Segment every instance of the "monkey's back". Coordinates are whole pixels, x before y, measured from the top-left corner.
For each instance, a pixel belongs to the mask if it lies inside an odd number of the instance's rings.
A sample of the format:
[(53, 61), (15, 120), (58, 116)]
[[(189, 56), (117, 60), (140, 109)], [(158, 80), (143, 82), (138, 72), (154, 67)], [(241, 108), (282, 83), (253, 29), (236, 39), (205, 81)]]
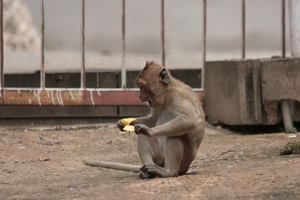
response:
[(205, 116), (202, 105), (197, 94), (192, 90), (192, 88), (181, 81), (172, 77), (169, 84), (165, 94), (166, 98), (166, 105), (161, 113), (165, 113), (161, 117), (165, 118), (157, 121), (165, 122), (170, 121), (179, 116), (190, 121), (194, 125), (195, 129), (191, 132), (187, 132), (186, 135), (192, 146), (195, 152), (199, 147), (204, 135), (205, 127), (206, 123), (205, 120)]

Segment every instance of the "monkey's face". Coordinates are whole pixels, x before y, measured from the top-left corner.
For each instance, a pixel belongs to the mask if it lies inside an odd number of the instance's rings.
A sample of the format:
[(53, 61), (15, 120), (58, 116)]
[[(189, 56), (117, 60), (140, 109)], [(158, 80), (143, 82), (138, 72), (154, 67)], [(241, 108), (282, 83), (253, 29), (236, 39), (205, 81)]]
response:
[(138, 79), (136, 83), (140, 90), (140, 94), (139, 97), (141, 101), (142, 102), (149, 101), (152, 94), (150, 90), (149, 89), (148, 85), (146, 81), (140, 78), (141, 79)]
[(140, 90), (140, 94), (139, 99), (140, 97), (141, 102), (148, 102), (150, 107), (155, 107), (159, 105), (158, 101), (157, 103), (154, 97), (155, 96), (150, 90), (148, 84), (146, 84), (141, 78), (137, 83), (138, 86)]
[(144, 102), (148, 101), (148, 102), (151, 107), (155, 107), (163, 105), (165, 103), (165, 99), (164, 94), (167, 86), (169, 82), (169, 75), (167, 71), (163, 66), (155, 64), (156, 63), (151, 62), (147, 62), (145, 67), (144, 68), (139, 74), (136, 80), (136, 84), (140, 89), (140, 98), (142, 102)]

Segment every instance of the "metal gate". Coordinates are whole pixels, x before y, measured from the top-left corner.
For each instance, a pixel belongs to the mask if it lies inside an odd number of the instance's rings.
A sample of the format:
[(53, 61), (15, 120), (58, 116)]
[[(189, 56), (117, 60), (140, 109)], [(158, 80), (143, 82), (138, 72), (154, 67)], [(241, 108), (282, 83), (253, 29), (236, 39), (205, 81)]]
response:
[[(85, 0), (81, 0), (81, 27), (80, 31), (81, 35), (81, 69), (80, 88), (45, 88), (45, 74), (44, 41), (45, 36), (44, 27), (45, 23), (44, 16), (44, 0), (40, 0), (41, 8), (41, 53), (40, 76), (40, 88), (22, 88), (4, 87), (4, 75), (3, 68), (4, 70), (3, 41), (3, 0), (0, 0), (0, 18), (1, 16), (0, 25), (0, 45), (1, 52), (0, 57), (1, 61), (0, 66), (0, 105), (20, 105), (45, 106), (43, 105), (52, 106), (123, 106), (146, 105), (141, 103), (139, 99), (138, 89), (134, 88), (127, 88), (126, 85), (125, 44), (125, 0), (122, 0), (122, 54), (121, 77), (121, 88), (87, 88), (86, 85), (85, 56)], [(161, 32), (162, 64), (165, 65), (165, 46), (164, 23), (164, 0), (161, 0)], [(202, 89), (195, 89), (198, 94), (200, 99), (204, 100), (204, 93)]]
[[(0, 0), (0, 41), (0, 91), (0, 105), (30, 105), (41, 106), (45, 105), (52, 106), (80, 106), (125, 106), (146, 105), (141, 103), (138, 97), (138, 88), (126, 88), (126, 67), (125, 60), (126, 56), (125, 29), (126, 6), (125, 5), (126, 1), (122, 0), (122, 19), (122, 53), (121, 76), (121, 88), (86, 88), (86, 82), (85, 59), (85, 0), (81, 0), (81, 29), (79, 30), (81, 34), (81, 59), (80, 88), (68, 88), (64, 89), (56, 88), (45, 88), (45, 69), (44, 65), (45, 61), (44, 56), (44, 26), (45, 22), (44, 17), (44, 0), (40, 0), (41, 8), (41, 54), (40, 77), (40, 88), (22, 88), (4, 87), (4, 72), (3, 39), (3, 26), (2, 22), (3, 18), (3, 0)], [(204, 104), (204, 65), (206, 58), (206, 0), (202, 0), (203, 6), (203, 22), (202, 20), (203, 28), (202, 37), (203, 47), (202, 52), (203, 62), (201, 84), (202, 88), (194, 88), (203, 104)], [(161, 62), (165, 66), (165, 31), (164, 8), (164, 0), (161, 0), (161, 53), (162, 51)], [(241, 58), (245, 59), (245, 0), (241, 0), (242, 9), (241, 25), (242, 29), (241, 34)], [(285, 57), (285, 0), (282, 0), (282, 57)]]

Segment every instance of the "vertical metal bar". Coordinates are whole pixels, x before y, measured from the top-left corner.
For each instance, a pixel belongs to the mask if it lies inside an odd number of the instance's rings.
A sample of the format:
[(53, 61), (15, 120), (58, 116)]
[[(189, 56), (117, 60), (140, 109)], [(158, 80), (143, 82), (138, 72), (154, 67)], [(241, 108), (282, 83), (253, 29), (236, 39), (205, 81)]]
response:
[(162, 65), (165, 66), (165, 27), (164, 12), (164, 0), (161, 0), (161, 37), (162, 53)]
[[(299, 57), (300, 55), (300, 45), (299, 38), (300, 28), (299, 24), (300, 12), (300, 1), (298, 0), (290, 0), (288, 1), (289, 7), (289, 13), (290, 31), (291, 57)], [(291, 118), (290, 106), (287, 99), (285, 99), (280, 102), (282, 115), (285, 129), (285, 132), (294, 128), (293, 121), (292, 116)], [(284, 13), (285, 15), (285, 4), (284, 0), (282, 2), (282, 37), (284, 37), (285, 33), (285, 26), (284, 22), (285, 18)], [(282, 38), (282, 57), (286, 56), (285, 55), (285, 49), (284, 38)]]
[(286, 131), (290, 130), (294, 128), (293, 121), (292, 117), (291, 116), (290, 106), (289, 105), (288, 100), (285, 99), (280, 102), (282, 115), (283, 120), (284, 124), (285, 130)]
[(201, 79), (201, 88), (204, 89), (205, 85), (205, 70), (206, 54), (206, 34), (207, 24), (206, 26), (207, 15), (206, 10), (207, 12), (207, 4), (206, 0), (203, 0), (203, 5), (202, 3), (203, 9), (203, 36), (202, 40), (203, 44), (203, 50), (202, 48), (203, 54), (202, 63), (203, 61), (201, 75), (202, 76)]
[(121, 75), (121, 84), (122, 82), (121, 86), (122, 88), (126, 88), (126, 57), (125, 52), (126, 54), (125, 37), (125, 0), (122, 0), (122, 64), (121, 68), (122, 66)]
[(245, 57), (245, 0), (242, 0), (242, 59), (246, 58)]
[(41, 0), (41, 63), (40, 80), (40, 85), (41, 89), (45, 89), (45, 69), (44, 62), (45, 64), (44, 59), (44, 0)]
[(81, 71), (81, 88), (84, 89), (86, 88), (86, 82), (85, 65), (85, 0), (82, 0), (81, 3), (81, 56), (82, 60)]
[(284, 58), (286, 53), (286, 49), (285, 38), (285, 0), (282, 0), (282, 19), (281, 17), (282, 23), (282, 57)]
[(0, 70), (0, 87), (1, 91), (0, 96), (1, 103), (3, 101), (3, 97), (4, 81), (4, 64), (3, 60), (4, 58), (3, 49), (4, 51), (3, 36), (3, 0), (0, 0), (0, 52)]

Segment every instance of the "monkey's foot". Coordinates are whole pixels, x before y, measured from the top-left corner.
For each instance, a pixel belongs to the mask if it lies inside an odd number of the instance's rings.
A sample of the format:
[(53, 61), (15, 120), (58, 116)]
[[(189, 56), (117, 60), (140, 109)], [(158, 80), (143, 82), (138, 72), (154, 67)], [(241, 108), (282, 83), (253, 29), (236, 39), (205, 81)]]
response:
[(152, 173), (141, 171), (139, 175), (139, 178), (142, 179), (149, 179), (156, 178), (156, 174), (154, 173)]
[(151, 163), (150, 164), (146, 164), (140, 168), (141, 171), (139, 175), (139, 178), (144, 179), (149, 179), (156, 178), (156, 174), (154, 170), (153, 172), (153, 168), (155, 168), (155, 164)]

